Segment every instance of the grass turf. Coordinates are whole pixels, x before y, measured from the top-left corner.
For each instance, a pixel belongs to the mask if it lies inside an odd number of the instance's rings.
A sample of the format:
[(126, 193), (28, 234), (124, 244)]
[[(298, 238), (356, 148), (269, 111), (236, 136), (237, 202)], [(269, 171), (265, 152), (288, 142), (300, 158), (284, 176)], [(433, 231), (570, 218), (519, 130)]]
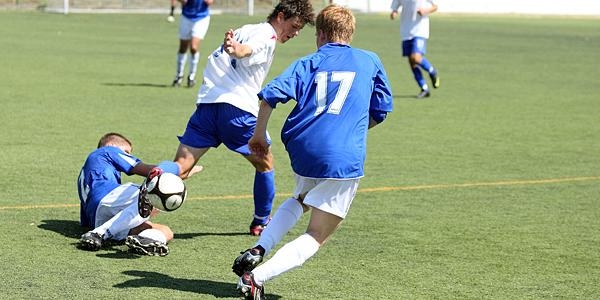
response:
[[(597, 299), (600, 295), (599, 207), (600, 183), (599, 61), (600, 29), (597, 19), (445, 15), (434, 15), (427, 57), (439, 70), (443, 85), (427, 100), (415, 100), (418, 89), (400, 52), (397, 24), (383, 15), (360, 15), (353, 45), (378, 52), (394, 88), (395, 110), (384, 123), (370, 132), (366, 174), (347, 220), (326, 246), (301, 268), (281, 276), (266, 285), (269, 299), (382, 299)], [(116, 245), (92, 254), (75, 248), (80, 233), (75, 180), (85, 157), (103, 133), (117, 130), (133, 140), (135, 154), (149, 163), (172, 158), (188, 117), (193, 110), (197, 89), (171, 89), (177, 43), (177, 25), (165, 22), (163, 15), (60, 15), (31, 12), (0, 12), (0, 70), (0, 103), (2, 108), (0, 206), (2, 252), (0, 266), (6, 276), (0, 285), (3, 296), (14, 299), (147, 298), (199, 299), (234, 298), (236, 277), (229, 268), (238, 251), (251, 246), (256, 239), (245, 234), (252, 214), (251, 187), (253, 172), (247, 161), (221, 148), (209, 151), (202, 161), (206, 171), (187, 181), (190, 199), (178, 212), (160, 215), (155, 221), (167, 224), (177, 233), (166, 258), (138, 257), (125, 253), (126, 246)], [(278, 205), (293, 188), (287, 156), (277, 137), (290, 105), (276, 109), (270, 125), (277, 165)], [(307, 27), (298, 38), (278, 47), (270, 78), (283, 70), (293, 59), (315, 50), (313, 28)], [(263, 17), (216, 15), (203, 45), (201, 67), (207, 55), (220, 43), (224, 30), (246, 23), (263, 21)], [(288, 241), (303, 232), (306, 218), (283, 241)], [(134, 176), (125, 180), (142, 181)]]

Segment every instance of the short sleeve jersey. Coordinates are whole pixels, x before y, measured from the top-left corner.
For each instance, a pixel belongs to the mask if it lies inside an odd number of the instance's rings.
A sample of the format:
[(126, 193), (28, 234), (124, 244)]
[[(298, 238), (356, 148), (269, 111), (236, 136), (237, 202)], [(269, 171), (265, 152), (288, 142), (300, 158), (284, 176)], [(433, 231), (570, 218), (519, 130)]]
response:
[(283, 125), (281, 137), (290, 157), (292, 168), (296, 174), (306, 177), (340, 179), (359, 178), (364, 175), (364, 163), (366, 156), (366, 142), (370, 109), (388, 112), (392, 111), (392, 95), (390, 85), (381, 61), (375, 53), (354, 48), (348, 45), (331, 43), (322, 46), (314, 53), (298, 60), (290, 66), (280, 75), (267, 84), (258, 95), (273, 108), (278, 103), (284, 103), (295, 99), (297, 103)]
[(182, 15), (194, 22), (204, 18), (208, 16), (210, 12), (209, 11), (209, 6), (202, 0), (187, 0), (182, 7)]
[(400, 19), (400, 31), (402, 40), (409, 40), (418, 37), (429, 39), (429, 15), (421, 16), (417, 13), (417, 8), (430, 7), (435, 3), (431, 0), (394, 0), (391, 6), (392, 11), (397, 11), (401, 6)]
[(121, 184), (121, 172), (130, 175), (132, 170), (141, 160), (125, 152), (120, 148), (112, 146), (106, 146), (97, 149), (90, 153), (85, 162), (81, 170), (78, 180), (78, 190), (81, 207), (81, 225), (87, 227), (94, 227), (96, 209), (101, 199)]
[(237, 41), (252, 48), (252, 54), (248, 57), (240, 59), (233, 58), (224, 51), (222, 45), (209, 56), (203, 75), (203, 83), (199, 90), (197, 98), (197, 104), (214, 103), (228, 103), (235, 106), (256, 116), (258, 112), (258, 101), (257, 94), (260, 90), (272, 63), (277, 39), (276, 32), (270, 24), (266, 23), (246, 25), (234, 31), (234, 36)]

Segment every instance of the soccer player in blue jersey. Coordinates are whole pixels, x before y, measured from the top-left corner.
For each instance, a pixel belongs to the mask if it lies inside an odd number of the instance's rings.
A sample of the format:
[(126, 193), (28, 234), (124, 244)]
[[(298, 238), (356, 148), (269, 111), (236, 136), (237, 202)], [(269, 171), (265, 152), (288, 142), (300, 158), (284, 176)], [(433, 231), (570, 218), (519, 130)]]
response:
[(210, 14), (209, 7), (213, 2), (213, 0), (178, 0), (182, 5), (182, 12), (179, 29), (179, 46), (176, 63), (176, 74), (172, 86), (180, 86), (183, 81), (184, 71), (188, 49), (190, 53), (190, 65), (189, 74), (187, 78), (187, 86), (192, 88), (195, 84), (195, 78), (197, 71), (200, 56), (199, 49), (204, 38), (208, 30), (210, 23)]
[(203, 73), (203, 82), (198, 92), (195, 112), (191, 115), (184, 133), (179, 139), (180, 143), (175, 158), (181, 169), (181, 175), (183, 179), (189, 171), (210, 148), (216, 148), (223, 144), (230, 150), (240, 154), (253, 165), (255, 170), (253, 190), (254, 198), (254, 215), (249, 227), (250, 234), (255, 236), (260, 234), (269, 221), (273, 200), (275, 196), (274, 165), (272, 155), (258, 156), (249, 152), (248, 141), (254, 131), (258, 109), (258, 95), (273, 60), (277, 42), (284, 43), (297, 36), (306, 23), (314, 24), (314, 13), (310, 0), (281, 0), (272, 11), (265, 22), (245, 25), (235, 30), (229, 30), (225, 33), (223, 42), (209, 57)]
[[(291, 197), (283, 202), (253, 248), (248, 249), (235, 259), (232, 269), (240, 277), (238, 288), (247, 299), (264, 299), (263, 285), (272, 278), (301, 265), (316, 253), (343, 221), (355, 196), (360, 180), (363, 176), (366, 153), (367, 130), (382, 122), (392, 110), (392, 92), (382, 63), (375, 53), (350, 46), (355, 27), (355, 18), (349, 9), (335, 5), (329, 5), (320, 12), (316, 19), (316, 37), (317, 51), (296, 61), (281, 74), (266, 85), (258, 95), (262, 100), (253, 137), (249, 140), (249, 148), (258, 156), (268, 155), (270, 151), (266, 127), (272, 112), (278, 103), (296, 102), (295, 106), (283, 125), (281, 138), (289, 155), (296, 183), (296, 187)], [(280, 248), (268, 261), (257, 267), (262, 260), (307, 211), (311, 211), (309, 224), (305, 233)]]
[(421, 90), (417, 97), (418, 98), (430, 97), (430, 90), (428, 85), (422, 74), (421, 68), (429, 74), (433, 87), (437, 89), (440, 85), (440, 79), (435, 68), (425, 57), (426, 49), (426, 43), (429, 36), (429, 15), (437, 10), (438, 6), (431, 0), (392, 0), (390, 19), (394, 20), (398, 13), (398, 9), (402, 7), (400, 19), (400, 28), (402, 43), (403, 56), (408, 57), (408, 62), (414, 77)]
[[(78, 182), (78, 192), (80, 200), (80, 217), (81, 227), (93, 229), (82, 235), (79, 246), (85, 250), (98, 251), (106, 239), (121, 241), (126, 239), (126, 244), (135, 252), (143, 254), (163, 256), (169, 254), (167, 244), (173, 237), (173, 233), (168, 226), (151, 222), (148, 217), (141, 217), (138, 212), (138, 198), (140, 191), (140, 187), (132, 183), (121, 183), (121, 172), (129, 175), (156, 176), (162, 170), (175, 173), (179, 170), (175, 163), (168, 161), (162, 162), (159, 166), (143, 163), (140, 159), (132, 155), (132, 143), (120, 133), (106, 133), (99, 141), (97, 149), (88, 155), (79, 175)], [(202, 170), (200, 166), (193, 170), (194, 174)]]

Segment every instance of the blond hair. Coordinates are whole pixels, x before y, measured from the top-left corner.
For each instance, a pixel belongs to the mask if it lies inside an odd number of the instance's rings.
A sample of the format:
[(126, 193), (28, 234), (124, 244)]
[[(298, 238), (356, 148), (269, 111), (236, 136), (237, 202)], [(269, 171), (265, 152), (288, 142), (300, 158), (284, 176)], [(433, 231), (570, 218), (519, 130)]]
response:
[(354, 15), (348, 8), (342, 7), (334, 4), (326, 7), (317, 15), (316, 22), (316, 30), (324, 33), (328, 40), (328, 42), (336, 42), (348, 44), (352, 41), (353, 35), (355, 30), (356, 22)]

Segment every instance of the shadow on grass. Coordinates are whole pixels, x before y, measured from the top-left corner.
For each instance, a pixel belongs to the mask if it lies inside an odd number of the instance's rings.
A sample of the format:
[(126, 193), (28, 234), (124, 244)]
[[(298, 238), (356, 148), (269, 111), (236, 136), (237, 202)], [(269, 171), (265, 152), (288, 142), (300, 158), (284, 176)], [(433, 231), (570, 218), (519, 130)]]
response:
[[(139, 278), (132, 279), (115, 285), (113, 287), (120, 288), (153, 287), (178, 290), (180, 291), (211, 295), (217, 298), (238, 298), (239, 296), (236, 290), (236, 283), (227, 283), (200, 279), (191, 280), (193, 279), (176, 278), (161, 273), (135, 270), (124, 271), (123, 274)], [(280, 299), (280, 296), (271, 294), (266, 297), (269, 299)]]
[(165, 84), (161, 84), (143, 83), (102, 83), (102, 85), (111, 86), (130, 87), (148, 87), (163, 88), (167, 88), (167, 87), (171, 88), (171, 85)]
[(400, 99), (417, 100), (425, 100), (423, 99), (419, 99), (415, 96), (417, 95), (393, 95), (393, 99)]
[(68, 220), (42, 220), (42, 224), (38, 225), (38, 228), (55, 232), (61, 234), (66, 237), (79, 239), (83, 233), (84, 233), (88, 230), (82, 227), (78, 221)]
[(204, 233), (175, 233), (174, 235), (174, 239), (192, 239), (196, 237), (209, 236), (244, 236), (249, 234), (250, 233), (242, 232), (227, 232), (223, 233), (215, 232), (208, 232)]

